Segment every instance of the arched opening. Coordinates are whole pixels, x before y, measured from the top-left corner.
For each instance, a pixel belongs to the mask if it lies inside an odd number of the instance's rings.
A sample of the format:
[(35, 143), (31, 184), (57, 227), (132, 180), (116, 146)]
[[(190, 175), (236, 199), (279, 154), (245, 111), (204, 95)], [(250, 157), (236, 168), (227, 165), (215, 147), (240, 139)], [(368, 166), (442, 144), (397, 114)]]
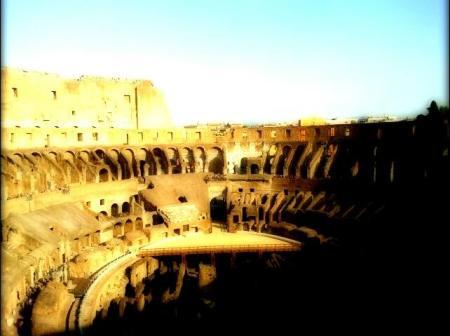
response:
[(127, 233), (133, 231), (133, 224), (131, 220), (129, 219), (128, 219), (125, 224), (125, 231), (124, 229), (125, 233)]
[(251, 164), (250, 169), (251, 174), (259, 174), (259, 166), (256, 164)]
[(113, 217), (117, 217), (119, 214), (119, 209), (118, 204), (114, 203), (113, 205), (112, 203), (111, 210), (111, 214)]
[(241, 158), (240, 167), (240, 172), (238, 173), (242, 174), (246, 174), (247, 172), (248, 159), (246, 157), (242, 157), (244, 158)]
[(284, 146), (286, 147), (283, 147), (282, 153), (279, 158), (276, 170), (276, 175), (283, 175), (284, 173), (284, 167), (286, 159), (287, 159), (291, 149), (289, 146)]
[(226, 218), (226, 202), (223, 197), (216, 197), (211, 200), (210, 205), (211, 220), (221, 222), (225, 222)]
[(129, 214), (130, 210), (130, 206), (129, 202), (124, 202), (122, 205), (122, 213), (125, 214)]
[(153, 154), (155, 159), (157, 163), (157, 165), (159, 165), (163, 173), (168, 174), (168, 162), (166, 157), (163, 151), (159, 148), (155, 148), (154, 150), (153, 148)]
[(295, 150), (293, 158), (288, 169), (288, 175), (291, 176), (296, 176), (298, 162), (305, 149), (305, 145), (299, 145)]
[(168, 155), (168, 159), (172, 167), (172, 173), (174, 174), (181, 173), (181, 166), (179, 158), (178, 151), (177, 150), (173, 148), (169, 148), (167, 151)]
[(211, 159), (209, 161), (208, 171), (213, 173), (216, 174), (223, 174), (224, 162), (222, 150), (216, 147), (215, 147), (210, 150), (208, 154)]
[(136, 230), (143, 230), (143, 222), (141, 218), (139, 217), (137, 217), (135, 222)]
[(267, 153), (266, 161), (265, 161), (263, 169), (264, 173), (269, 174), (271, 174), (271, 169), (273, 161), (277, 151), (277, 147), (276, 145), (272, 145)]
[(102, 182), (108, 182), (109, 180), (109, 172), (106, 168), (102, 168), (99, 172), (99, 181)]
[(263, 195), (261, 199), (261, 204), (265, 204), (268, 198), (268, 195)]
[(122, 223), (116, 223), (114, 226), (113, 233), (113, 237), (118, 237), (122, 236)]
[(182, 159), (184, 166), (185, 172), (188, 173), (195, 172), (195, 161), (194, 157), (193, 152), (192, 150), (186, 147), (182, 149), (181, 154)]
[(164, 220), (161, 215), (157, 214), (154, 214), (152, 218), (153, 220), (153, 225), (163, 224), (164, 222)]
[(204, 172), (205, 168), (205, 164), (206, 158), (205, 150), (201, 147), (197, 147), (195, 151), (195, 171), (198, 172)]

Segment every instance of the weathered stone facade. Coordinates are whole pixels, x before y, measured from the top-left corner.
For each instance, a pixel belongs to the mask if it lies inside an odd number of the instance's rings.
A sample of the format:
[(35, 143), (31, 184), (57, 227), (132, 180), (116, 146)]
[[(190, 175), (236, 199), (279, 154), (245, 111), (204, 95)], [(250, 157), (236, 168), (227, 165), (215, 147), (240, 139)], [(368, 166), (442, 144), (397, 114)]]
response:
[[(16, 335), (21, 310), (27, 306), (35, 289), (52, 279), (62, 282), (78, 300), (82, 298), (90, 284), (111, 270), (115, 280), (99, 294), (99, 308), (104, 309), (129, 283), (136, 288), (144, 277), (151, 275), (149, 264), (134, 265), (127, 280), (113, 269), (123, 257), (150, 242), (187, 231), (209, 233), (215, 220), (232, 232), (240, 230), (275, 233), (303, 241), (315, 238), (322, 244), (352, 233), (355, 226), (382, 215), (385, 208), (412, 196), (409, 190), (420, 190), (422, 196), (448, 177), (450, 127), (447, 114), (422, 116), (415, 120), (386, 123), (309, 126), (272, 126), (250, 127), (228, 125), (190, 128), (173, 127), (161, 92), (149, 81), (136, 81), (83, 77), (77, 80), (68, 80), (52, 75), (2, 69), (2, 274), (2, 335)], [(186, 271), (182, 262), (176, 292), (165, 294), (165, 300), (170, 301), (179, 295), (181, 281)], [(133, 302), (141, 310), (150, 298), (138, 293)], [(67, 314), (72, 327), (78, 317), (72, 308)], [(118, 301), (122, 310), (127, 304), (123, 298)], [(202, 284), (207, 285), (211, 276), (202, 279)]]

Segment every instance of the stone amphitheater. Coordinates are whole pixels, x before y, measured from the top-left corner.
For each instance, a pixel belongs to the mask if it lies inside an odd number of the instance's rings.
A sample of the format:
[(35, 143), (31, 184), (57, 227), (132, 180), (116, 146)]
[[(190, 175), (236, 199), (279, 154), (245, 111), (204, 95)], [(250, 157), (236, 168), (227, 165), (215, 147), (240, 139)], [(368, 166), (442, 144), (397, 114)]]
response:
[[(113, 334), (123, 326), (122, 334), (140, 334), (131, 325), (145, 325), (152, 330), (164, 322), (163, 331), (178, 324), (202, 326), (216, 322), (232, 326), (234, 322), (262, 325), (262, 313), (274, 324), (338, 314), (342, 301), (352, 302), (352, 319), (376, 302), (385, 300), (385, 310), (376, 318), (385, 322), (400, 303), (403, 308), (412, 297), (402, 290), (401, 281), (414, 281), (414, 274), (424, 272), (426, 265), (420, 256), (428, 255), (429, 239), (439, 235), (439, 227), (447, 222), (448, 198), (439, 196), (440, 189), (448, 191), (450, 130), (448, 109), (441, 109), (434, 103), (416, 119), (391, 122), (353, 123), (313, 125), (220, 125), (175, 127), (160, 90), (149, 80), (131, 80), (88, 77), (68, 79), (52, 74), (2, 68), (2, 152), (1, 156), (2, 210), (1, 326), (3, 335)], [(295, 310), (280, 309), (289, 299), (303, 303)], [(295, 276), (280, 280), (286, 269), (294, 269)], [(225, 279), (233, 279), (233, 286), (227, 287)], [(257, 307), (269, 302), (267, 310)]]

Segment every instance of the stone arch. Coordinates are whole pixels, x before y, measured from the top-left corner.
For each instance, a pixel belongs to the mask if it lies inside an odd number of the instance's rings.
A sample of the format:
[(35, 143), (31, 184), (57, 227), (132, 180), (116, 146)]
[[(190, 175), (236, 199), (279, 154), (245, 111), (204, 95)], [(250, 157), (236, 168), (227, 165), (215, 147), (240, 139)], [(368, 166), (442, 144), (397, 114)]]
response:
[(67, 182), (70, 183), (76, 183), (80, 182), (80, 173), (76, 166), (76, 156), (74, 152), (72, 151), (65, 151), (62, 155), (62, 166), (65, 172), (67, 178)]
[(152, 154), (145, 148), (140, 147), (136, 152), (136, 159), (140, 176), (145, 177), (150, 175), (154, 175), (156, 174), (155, 163)]
[(165, 174), (169, 174), (168, 161), (164, 152), (161, 148), (157, 147), (155, 148), (153, 148), (152, 153), (155, 159), (155, 161), (160, 168), (160, 172), (161, 171)]
[(124, 179), (126, 179), (134, 177), (139, 176), (139, 171), (138, 171), (134, 150), (130, 148), (126, 148), (121, 151), (121, 156), (125, 161), (122, 168), (122, 175)]
[(130, 203), (128, 202), (124, 202), (122, 205), (122, 213), (125, 214), (129, 214), (130, 212)]
[(305, 149), (306, 145), (304, 144), (299, 144), (295, 149), (295, 151), (292, 159), (290, 163), (289, 164), (288, 171), (288, 175), (294, 177), (298, 175), (297, 173), (297, 169), (298, 163)]
[(83, 149), (83, 150), (78, 151), (77, 155), (78, 161), (77, 159), (78, 167), (81, 171), (85, 170), (85, 181), (88, 183), (94, 183), (96, 178), (97, 174), (96, 170), (92, 162), (92, 155), (87, 149)]
[(287, 145), (283, 147), (277, 163), (275, 175), (284, 175), (284, 167), (287, 159), (291, 150), (291, 146)]
[(181, 165), (178, 151), (177, 149), (173, 147), (169, 147), (166, 152), (168, 161), (169, 162), (172, 169), (172, 173), (176, 174), (177, 173), (181, 173)]
[(119, 208), (117, 203), (115, 203), (111, 205), (111, 216), (117, 217), (118, 215), (119, 217)]
[(223, 174), (224, 170), (224, 158), (223, 151), (221, 148), (217, 147), (212, 147), (212, 148), (208, 150), (208, 159), (209, 157), (208, 171), (211, 172), (215, 174)]
[(185, 173), (188, 173), (195, 172), (195, 163), (194, 154), (192, 149), (187, 147), (183, 147), (181, 151), (181, 163)]
[(110, 181), (110, 173), (108, 169), (106, 168), (101, 168), (99, 171), (99, 182), (106, 182)]
[(273, 162), (277, 152), (277, 146), (274, 144), (272, 144), (269, 148), (266, 155), (266, 158), (263, 169), (264, 173), (269, 174), (271, 174), (272, 166)]
[(106, 151), (106, 153), (107, 159), (108, 157), (108, 162), (110, 162), (111, 172), (115, 180), (116, 179), (117, 180), (121, 178), (121, 170), (122, 170), (120, 162), (119, 163), (120, 152), (117, 148), (112, 148)]
[(127, 221), (125, 222), (125, 226), (124, 230), (126, 234), (127, 233), (133, 231), (133, 223), (131, 219), (127, 219)]
[(206, 153), (204, 148), (200, 146), (199, 146), (194, 149), (195, 166), (195, 171), (198, 172), (203, 172), (205, 171), (206, 157)]
[(113, 237), (119, 237), (123, 236), (123, 224), (120, 222), (118, 222), (114, 225), (113, 230)]
[(104, 211), (100, 211), (98, 215), (99, 219), (101, 218), (105, 218), (108, 217), (108, 213), (107, 212), (103, 210)]

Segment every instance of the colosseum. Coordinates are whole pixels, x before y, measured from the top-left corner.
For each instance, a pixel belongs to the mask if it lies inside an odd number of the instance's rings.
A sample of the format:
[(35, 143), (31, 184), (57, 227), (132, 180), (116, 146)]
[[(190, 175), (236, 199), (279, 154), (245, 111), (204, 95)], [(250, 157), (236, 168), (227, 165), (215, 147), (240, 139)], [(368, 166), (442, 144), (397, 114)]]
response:
[[(414, 309), (417, 296), (432, 297), (433, 288), (425, 290), (416, 280), (419, 274), (437, 275), (426, 257), (435, 255), (442, 225), (448, 224), (448, 197), (439, 196), (441, 190), (448, 192), (450, 127), (448, 109), (431, 102), (429, 109), (413, 119), (394, 121), (282, 125), (216, 125), (175, 127), (161, 91), (149, 80), (130, 80), (84, 76), (71, 80), (53, 74), (2, 68), (2, 149), (1, 160), (2, 204), (1, 335), (137, 335), (162, 329), (170, 334), (176, 330), (236, 330), (238, 324), (252, 329), (331, 322), (335, 318), (379, 324), (398, 319), (396, 309)], [(405, 290), (404, 283), (416, 285), (414, 293)], [(372, 308), (382, 302), (381, 312)]]

